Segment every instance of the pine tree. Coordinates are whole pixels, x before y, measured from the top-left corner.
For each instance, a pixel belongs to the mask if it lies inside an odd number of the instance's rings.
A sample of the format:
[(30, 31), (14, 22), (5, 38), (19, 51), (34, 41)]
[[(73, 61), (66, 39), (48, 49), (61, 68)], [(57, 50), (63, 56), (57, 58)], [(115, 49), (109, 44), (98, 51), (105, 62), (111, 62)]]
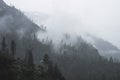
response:
[(48, 67), (47, 74), (47, 78), (51, 80), (54, 80), (54, 68), (52, 62), (53, 61), (50, 61)]
[(14, 59), (15, 57), (16, 45), (15, 41), (13, 39), (11, 42), (11, 55)]
[(58, 64), (55, 64), (54, 71), (54, 79), (57, 80), (65, 80), (65, 79), (59, 69), (57, 65)]
[(13, 61), (10, 57), (5, 55), (6, 54), (0, 54), (0, 79), (3, 80), (17, 80), (17, 75), (18, 77), (17, 73), (17, 69), (16, 66), (15, 61)]
[(26, 54), (24, 61), (25, 65), (32, 67), (34, 64), (33, 54), (31, 49), (29, 49)]
[(2, 41), (2, 45), (1, 52), (7, 54), (5, 55), (9, 55), (9, 51), (8, 46), (7, 46), (5, 37), (3, 37)]
[(45, 54), (43, 60), (46, 65), (49, 64), (49, 58), (48, 54)]
[(4, 52), (6, 49), (6, 41), (5, 37), (3, 37), (2, 42), (2, 51)]
[(115, 62), (114, 61), (112, 57), (111, 57), (109, 61), (111, 63)]
[(30, 49), (29, 49), (26, 55), (24, 60), (23, 73), (23, 80), (34, 80), (34, 76), (35, 70), (33, 58), (32, 50)]

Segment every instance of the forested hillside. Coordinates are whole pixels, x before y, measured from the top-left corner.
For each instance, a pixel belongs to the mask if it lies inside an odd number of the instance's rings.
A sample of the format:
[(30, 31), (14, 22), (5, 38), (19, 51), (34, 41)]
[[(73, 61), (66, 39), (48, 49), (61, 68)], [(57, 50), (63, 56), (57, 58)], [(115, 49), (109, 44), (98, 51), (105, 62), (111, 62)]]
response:
[(99, 54), (98, 50), (79, 36), (75, 42), (73, 43), (68, 43), (67, 41), (61, 40), (61, 42), (57, 45), (54, 44), (53, 41), (48, 38), (41, 40), (39, 40), (37, 33), (38, 31), (45, 32), (47, 31), (43, 28), (45, 27), (40, 27), (27, 18), (20, 10), (18, 10), (14, 7), (13, 7), (6, 5), (3, 0), (0, 0), (0, 51), (0, 79), (3, 80), (120, 80), (120, 63), (118, 60), (111, 58), (109, 60), (99, 55)]

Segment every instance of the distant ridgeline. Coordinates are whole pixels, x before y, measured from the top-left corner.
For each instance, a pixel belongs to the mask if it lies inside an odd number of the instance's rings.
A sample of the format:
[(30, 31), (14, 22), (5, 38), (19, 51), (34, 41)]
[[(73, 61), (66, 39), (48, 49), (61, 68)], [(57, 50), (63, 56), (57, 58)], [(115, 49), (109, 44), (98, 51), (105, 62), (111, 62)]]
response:
[(37, 32), (40, 31), (45, 31), (44, 29), (38, 26), (30, 20), (21, 12), (15, 8), (7, 5), (1, 0), (0, 1), (0, 80), (66, 80), (116, 80), (120, 80), (120, 64), (117, 60), (110, 58), (110, 60), (105, 59), (105, 58), (100, 56), (97, 49), (95, 48), (90, 44), (85, 41), (81, 38), (80, 38), (73, 44), (68, 44), (63, 40), (56, 48), (54, 45), (52, 41), (47, 39), (45, 41), (45, 39), (41, 41), (37, 38)]

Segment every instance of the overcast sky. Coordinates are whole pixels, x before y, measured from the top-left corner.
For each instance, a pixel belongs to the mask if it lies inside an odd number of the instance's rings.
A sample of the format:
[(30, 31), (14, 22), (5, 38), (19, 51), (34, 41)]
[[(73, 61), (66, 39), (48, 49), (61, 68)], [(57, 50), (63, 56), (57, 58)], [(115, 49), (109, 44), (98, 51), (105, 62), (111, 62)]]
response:
[(104, 38), (104, 39), (109, 41), (116, 45), (120, 48), (120, 0), (3, 0), (9, 4), (13, 5), (17, 8), (22, 10), (23, 11), (28, 11), (45, 13), (46, 14), (51, 15), (51, 17), (44, 23), (49, 27), (47, 28), (53, 31), (53, 29), (56, 33), (67, 32), (73, 34), (89, 33), (97, 36), (100, 37)]

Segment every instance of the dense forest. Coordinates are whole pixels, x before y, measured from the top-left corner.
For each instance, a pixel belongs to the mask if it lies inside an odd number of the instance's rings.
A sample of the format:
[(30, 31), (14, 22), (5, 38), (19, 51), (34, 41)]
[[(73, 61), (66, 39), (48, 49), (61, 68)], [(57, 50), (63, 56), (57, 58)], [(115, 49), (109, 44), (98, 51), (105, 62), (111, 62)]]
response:
[(3, 80), (45, 80), (80, 80), (78, 79), (85, 80), (119, 80), (120, 78), (120, 63), (116, 60), (112, 59), (108, 60), (100, 56), (97, 50), (91, 45), (83, 41), (80, 41), (80, 38), (76, 45), (65, 44), (62, 41), (59, 50), (55, 51), (52, 49), (50, 48), (53, 46), (51, 42), (44, 44), (42, 44), (46, 42), (38, 42), (41, 43), (41, 44), (39, 48), (41, 52), (39, 53), (43, 53), (43, 56), (40, 57), (39, 62), (40, 63), (36, 63), (34, 55), (34, 48), (31, 46), (27, 47), (29, 48), (25, 50), (25, 54), (24, 57), (20, 58), (16, 56), (17, 54), (16, 49), (17, 51), (17, 46), (18, 46), (15, 40), (13, 40), (9, 41), (10, 43), (8, 44), (8, 40), (4, 37), (1, 40), (0, 60), (0, 78)]
[(31, 49), (30, 49), (26, 51), (26, 55), (24, 59), (25, 60), (18, 59), (20, 58), (15, 59), (16, 43), (12, 39), (10, 46), (10, 50), (9, 52), (8, 47), (6, 43), (6, 39), (3, 37), (1, 45), (2, 45), (2, 47), (0, 53), (0, 79), (5, 80), (65, 80), (65, 79), (62, 75), (56, 63), (54, 66), (52, 63), (53, 62), (49, 60), (49, 57), (46, 53), (43, 58), (40, 62), (40, 64), (35, 65), (34, 62), (33, 54)]
[(94, 46), (87, 42), (79, 36), (77, 38), (75, 42), (73, 43), (63, 40), (57, 45), (54, 44), (53, 41), (47, 38), (42, 40), (39, 40), (37, 33), (39, 31), (44, 32), (48, 31), (43, 27), (44, 26), (40, 27), (33, 22), (33, 21), (29, 19), (19, 10), (17, 10), (13, 5), (12, 7), (7, 5), (3, 0), (0, 0), (0, 79), (3, 80), (120, 80), (120, 62), (116, 59), (113, 58), (107, 59), (99, 54), (99, 52)]

